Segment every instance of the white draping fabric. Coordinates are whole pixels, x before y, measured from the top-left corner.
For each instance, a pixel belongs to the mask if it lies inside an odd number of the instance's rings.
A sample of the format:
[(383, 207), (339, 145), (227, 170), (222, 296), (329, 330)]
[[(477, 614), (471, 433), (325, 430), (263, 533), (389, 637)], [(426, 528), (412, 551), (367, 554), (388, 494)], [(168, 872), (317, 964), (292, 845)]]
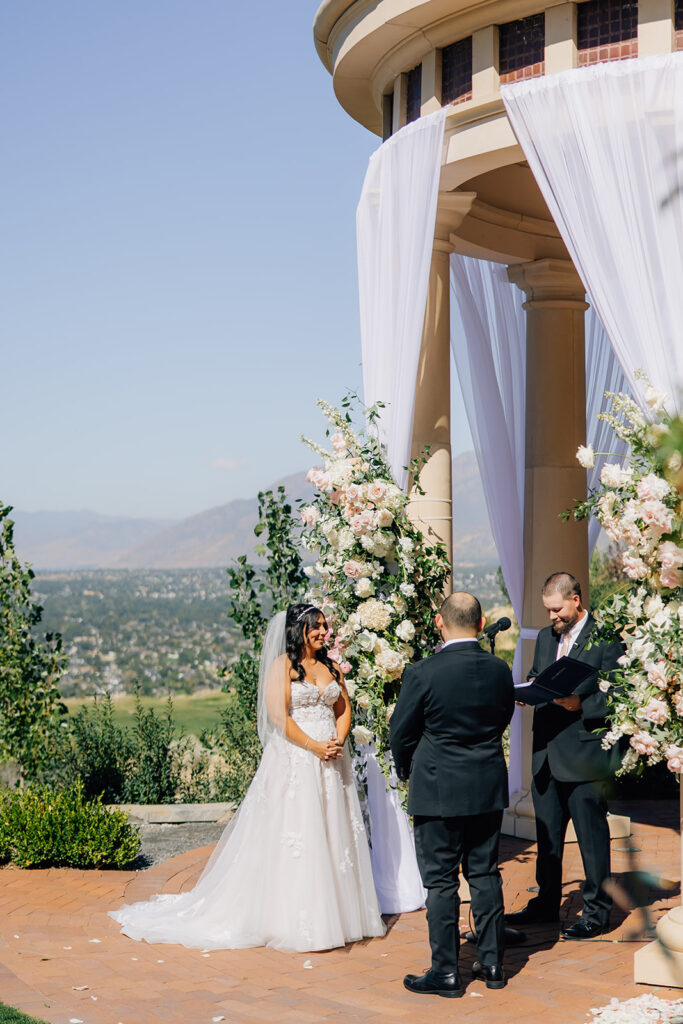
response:
[[(592, 444), (595, 451), (601, 453), (596, 458), (594, 467), (587, 471), (587, 483), (590, 491), (598, 486), (602, 466), (608, 461), (620, 461), (626, 453), (627, 444), (615, 436), (608, 424), (598, 419), (598, 415), (608, 409), (608, 401), (605, 397), (605, 392), (617, 393), (629, 390), (622, 370), (602, 325), (593, 308), (589, 307), (585, 316), (586, 415), (586, 431), (587, 443)], [(601, 529), (599, 522), (595, 517), (591, 517), (588, 530), (589, 555), (593, 552)]]
[[(380, 438), (384, 442), (394, 478), (404, 491), (407, 487), (415, 400), (415, 390), (433, 246), (446, 107), (411, 123), (383, 143), (370, 159), (357, 211), (357, 242), (361, 338), (365, 404), (386, 403), (379, 421)], [(367, 756), (368, 803), (371, 825), (373, 878), (383, 913), (408, 912), (424, 905), (425, 895), (418, 869), (411, 826), (394, 790), (387, 790), (386, 780), (372, 751)]]
[(655, 385), (675, 397), (683, 378), (683, 347), (680, 343), (680, 326), (683, 321), (683, 198), (680, 184), (683, 155), (683, 52), (596, 65), (501, 87), (501, 94), (514, 130), (551, 213), (609, 337), (635, 399), (643, 395), (643, 383), (635, 379), (634, 371), (642, 367)]
[[(451, 343), (479, 468), (491, 527), (506, 584), (517, 621), (521, 623), (524, 588), (524, 560), (523, 541), (525, 458), (525, 396), (526, 327), (522, 292), (508, 281), (506, 267), (454, 254), (451, 258)], [(586, 316), (587, 437), (597, 451), (604, 451), (611, 431), (596, 415), (606, 407), (604, 392), (624, 390), (624, 377), (603, 328), (591, 307)], [(511, 726), (510, 785), (513, 792), (521, 787), (521, 715), (517, 710)], [(513, 668), (515, 682), (521, 681), (521, 645), (518, 641)], [(604, 455), (589, 472), (588, 487), (596, 487)], [(595, 520), (589, 524), (589, 545), (593, 548), (601, 528)], [(537, 630), (522, 627), (519, 640), (536, 638)], [(625, 448), (611, 448), (619, 456)]]
[[(521, 624), (524, 592), (524, 554), (523, 543), (525, 452), (525, 321), (522, 292), (508, 281), (506, 267), (484, 261), (451, 254), (451, 344), (482, 482), (492, 532), (506, 585), (516, 618)], [(513, 792), (521, 787), (521, 717), (517, 708), (511, 726), (510, 787)], [(521, 679), (521, 646), (518, 642), (513, 669), (515, 682)]]
[(361, 339), (365, 405), (370, 406), (379, 401), (387, 403), (379, 422), (380, 436), (385, 444), (394, 478), (404, 491), (407, 486), (415, 399), (415, 389), (432, 254), (445, 119), (448, 111), (446, 107), (407, 125), (380, 146), (371, 156), (356, 215)]
[(371, 826), (371, 846), (370, 851), (374, 884), (382, 913), (389, 914), (409, 912), (424, 907), (426, 896), (417, 864), (413, 835), (409, 820), (402, 807), (396, 789), (387, 789), (387, 780), (378, 763), (375, 753), (371, 750), (366, 759), (367, 783), (367, 795)]

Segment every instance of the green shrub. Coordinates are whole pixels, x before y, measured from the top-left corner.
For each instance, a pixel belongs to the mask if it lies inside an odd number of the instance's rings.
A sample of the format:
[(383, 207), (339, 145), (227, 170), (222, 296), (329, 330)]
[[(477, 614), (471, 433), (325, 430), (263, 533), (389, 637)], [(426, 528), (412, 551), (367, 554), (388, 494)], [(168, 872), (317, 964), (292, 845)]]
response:
[(126, 803), (153, 804), (162, 804), (175, 802), (177, 790), (179, 786), (183, 751), (186, 744), (183, 740), (176, 741), (173, 719), (173, 703), (169, 695), (165, 717), (158, 716), (153, 708), (144, 709), (138, 697), (136, 708), (135, 722), (122, 789), (122, 801)]
[(66, 785), (75, 778), (81, 778), (85, 798), (101, 797), (104, 803), (121, 802), (128, 763), (132, 756), (130, 738), (127, 730), (119, 728), (114, 721), (114, 709), (109, 693), (101, 697), (96, 697), (88, 709), (83, 708), (66, 720), (62, 738), (61, 749), (46, 776), (47, 781), (57, 785)]
[(138, 830), (129, 824), (123, 811), (111, 811), (102, 805), (101, 799), (89, 800), (85, 798), (82, 781), (78, 780), (66, 789), (56, 790), (44, 785), (11, 792), (0, 792), (0, 855), (4, 862), (10, 861), (22, 868), (60, 866), (84, 868), (125, 867), (131, 864), (139, 853), (140, 843)]

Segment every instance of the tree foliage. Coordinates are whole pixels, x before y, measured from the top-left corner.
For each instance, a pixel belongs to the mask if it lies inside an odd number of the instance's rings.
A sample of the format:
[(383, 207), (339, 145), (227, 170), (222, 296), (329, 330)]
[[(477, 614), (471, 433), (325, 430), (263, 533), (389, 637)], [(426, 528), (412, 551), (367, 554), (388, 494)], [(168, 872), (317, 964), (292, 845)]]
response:
[(57, 683), (66, 666), (66, 658), (59, 633), (40, 634), (38, 629), (42, 616), (42, 606), (31, 597), (32, 569), (19, 561), (14, 548), (14, 522), (8, 517), (12, 507), (0, 505), (0, 760), (17, 759), (24, 779), (34, 778), (49, 758), (60, 716), (66, 710), (61, 701)]
[(205, 738), (230, 761), (240, 763), (240, 772), (234, 776), (234, 791), (230, 794), (233, 799), (241, 799), (257, 766), (261, 751), (258, 739), (256, 717), (259, 661), (268, 621), (273, 614), (302, 599), (307, 583), (298, 543), (298, 529), (284, 487), (280, 486), (276, 492), (269, 490), (258, 494), (259, 517), (254, 533), (261, 541), (253, 548), (257, 556), (266, 558), (264, 569), (258, 569), (243, 555), (238, 558), (235, 566), (227, 569), (232, 592), (228, 613), (240, 629), (248, 645), (234, 664), (221, 671), (226, 681), (223, 689), (233, 697), (222, 715), (222, 730)]

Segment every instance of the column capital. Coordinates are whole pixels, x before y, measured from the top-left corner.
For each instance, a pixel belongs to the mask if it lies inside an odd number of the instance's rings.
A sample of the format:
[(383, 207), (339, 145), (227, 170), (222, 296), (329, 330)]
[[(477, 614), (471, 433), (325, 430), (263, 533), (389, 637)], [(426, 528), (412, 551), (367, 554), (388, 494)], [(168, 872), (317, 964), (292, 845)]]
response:
[(476, 197), (476, 192), (461, 192), (456, 190), (451, 192), (439, 193), (434, 236), (433, 253), (450, 253), (454, 251), (454, 246), (450, 237), (456, 232), (469, 212)]
[(567, 260), (548, 259), (513, 265), (508, 267), (508, 279), (522, 290), (528, 298), (524, 308), (531, 309), (541, 306), (549, 306), (566, 308), (587, 309), (588, 305), (585, 300), (585, 288), (572, 262)]

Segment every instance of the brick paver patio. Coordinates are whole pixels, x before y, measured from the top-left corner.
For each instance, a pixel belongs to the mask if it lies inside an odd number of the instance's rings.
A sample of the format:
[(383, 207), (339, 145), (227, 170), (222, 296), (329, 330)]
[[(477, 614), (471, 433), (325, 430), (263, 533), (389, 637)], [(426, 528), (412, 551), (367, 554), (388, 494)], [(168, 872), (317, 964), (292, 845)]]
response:
[[(511, 982), (504, 991), (488, 991), (482, 983), (469, 981), (465, 996), (459, 1000), (415, 996), (402, 989), (403, 974), (421, 971), (429, 964), (425, 912), (409, 913), (391, 921), (387, 937), (325, 953), (298, 955), (259, 949), (204, 953), (179, 947), (137, 943), (121, 935), (106, 911), (157, 892), (175, 892), (192, 887), (211, 849), (205, 846), (142, 873), (62, 870), (28, 871), (4, 868), (0, 912), (0, 1000), (55, 1024), (78, 1020), (88, 1024), (147, 1024), (154, 1022), (252, 1024), (256, 1022), (355, 1024), (438, 1024), (460, 1020), (489, 1024), (527, 1020), (553, 1024), (584, 1024), (591, 1008), (653, 990), (632, 984), (633, 954), (644, 940), (634, 938), (639, 926), (638, 916), (614, 909), (611, 934), (586, 942), (560, 941), (557, 928), (529, 928), (526, 945), (509, 950), (505, 959)], [(678, 806), (671, 801), (629, 804), (639, 865), (671, 879), (679, 880)], [(533, 880), (535, 845), (504, 838), (502, 850), (506, 908), (511, 911), (525, 906)], [(566, 850), (563, 916), (572, 918), (580, 903), (581, 866), (575, 843)], [(627, 840), (612, 841), (614, 875), (625, 882), (628, 869)], [(675, 892), (651, 891), (651, 911), (656, 919), (681, 897)], [(462, 971), (467, 980), (475, 952), (468, 942), (463, 946)], [(683, 994), (660, 989), (656, 994), (677, 997)], [(464, 908), (463, 928), (467, 925), (468, 906)]]

